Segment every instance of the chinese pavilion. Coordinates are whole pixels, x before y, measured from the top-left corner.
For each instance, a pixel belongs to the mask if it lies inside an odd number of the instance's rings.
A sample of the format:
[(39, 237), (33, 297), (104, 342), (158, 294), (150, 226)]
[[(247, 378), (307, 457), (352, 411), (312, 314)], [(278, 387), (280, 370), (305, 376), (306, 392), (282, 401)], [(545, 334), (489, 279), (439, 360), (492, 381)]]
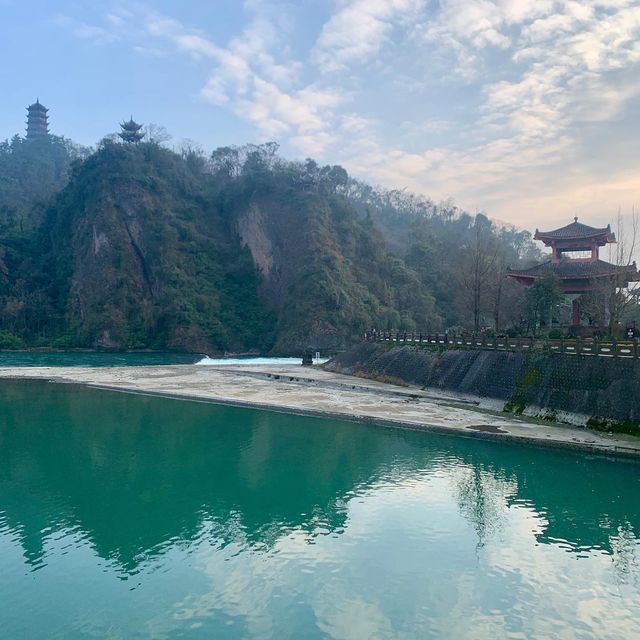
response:
[(536, 229), (534, 239), (539, 240), (552, 249), (551, 260), (527, 269), (511, 270), (506, 275), (529, 287), (537, 280), (553, 274), (558, 278), (562, 293), (572, 296), (572, 325), (580, 325), (580, 313), (579, 296), (608, 285), (618, 288), (625, 288), (630, 281), (636, 281), (640, 279), (635, 263), (622, 266), (612, 264), (599, 259), (599, 248), (617, 241), (608, 224), (606, 228), (595, 228), (578, 222), (577, 216), (571, 224), (552, 231), (543, 232)]
[(49, 133), (48, 128), (48, 109), (41, 104), (37, 98), (36, 102), (27, 107), (27, 131), (26, 135), (27, 139), (34, 139), (46, 137)]
[(141, 141), (145, 134), (141, 130), (143, 125), (136, 123), (131, 116), (129, 121), (121, 123), (120, 126), (122, 130), (118, 135), (124, 142), (131, 143), (137, 143)]

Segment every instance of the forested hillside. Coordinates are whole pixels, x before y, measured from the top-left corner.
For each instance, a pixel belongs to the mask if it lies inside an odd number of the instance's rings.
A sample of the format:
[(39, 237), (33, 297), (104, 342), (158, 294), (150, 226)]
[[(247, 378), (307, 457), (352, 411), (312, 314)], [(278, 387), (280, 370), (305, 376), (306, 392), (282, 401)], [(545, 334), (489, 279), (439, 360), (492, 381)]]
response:
[(27, 140), (16, 135), (9, 141), (0, 142), (0, 228), (5, 231), (14, 228), (24, 231), (39, 225), (46, 206), (51, 200), (68, 182), (72, 161), (81, 159), (89, 154), (89, 150), (79, 146), (67, 139), (51, 135), (33, 140)]
[(154, 143), (120, 144), (106, 138), (94, 153), (87, 154), (62, 139), (26, 140), (17, 137), (0, 146), (0, 347), (30, 346), (176, 349), (206, 351), (260, 351), (266, 353), (295, 353), (305, 348), (338, 348), (370, 327), (443, 329), (452, 326), (489, 324), (501, 328), (516, 322), (514, 300), (522, 292), (503, 279), (506, 267), (537, 256), (528, 233), (493, 225), (483, 214), (475, 216), (407, 194), (377, 190), (353, 179), (340, 166), (318, 166), (314, 161), (290, 162), (278, 157), (276, 144), (216, 149), (210, 157), (192, 147), (177, 153)]

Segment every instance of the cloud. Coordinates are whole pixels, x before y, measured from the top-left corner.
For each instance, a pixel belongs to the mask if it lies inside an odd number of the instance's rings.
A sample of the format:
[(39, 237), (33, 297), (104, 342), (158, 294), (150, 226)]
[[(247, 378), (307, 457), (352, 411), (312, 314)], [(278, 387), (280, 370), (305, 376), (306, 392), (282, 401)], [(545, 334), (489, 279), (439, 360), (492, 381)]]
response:
[[(441, 0), (438, 13), (425, 23), (422, 32), (424, 37), (428, 42), (457, 50), (458, 56), (463, 59), (470, 55), (469, 50), (479, 50), (489, 47), (507, 49), (513, 44), (511, 31), (511, 27), (540, 16), (545, 15), (551, 11), (553, 3), (547, 0), (538, 0), (534, 2), (522, 0)], [(460, 71), (468, 73), (465, 65)]]
[[(478, 88), (482, 99), (477, 106), (476, 119), (469, 124), (458, 123), (458, 142), (441, 148), (444, 161), (435, 165), (426, 162), (427, 155), (381, 149), (379, 156), (394, 158), (393, 168), (371, 156), (354, 159), (356, 165), (370, 164), (370, 171), (387, 184), (391, 181), (437, 196), (453, 194), (467, 206), (478, 204), (508, 219), (514, 219), (511, 201), (532, 207), (529, 213), (540, 215), (534, 208), (551, 189), (557, 196), (557, 205), (546, 210), (556, 212), (569, 204), (569, 193), (593, 211), (586, 194), (595, 192), (584, 184), (589, 180), (603, 184), (600, 193), (616, 194), (619, 203), (629, 206), (638, 193), (639, 182), (619, 177), (625, 167), (618, 167), (618, 174), (605, 177), (590, 168), (589, 154), (584, 155), (585, 139), (595, 133), (594, 127), (608, 127), (627, 113), (640, 95), (640, 75), (637, 68), (640, 37), (640, 5), (627, 2), (505, 2), (482, 0), (443, 0), (438, 11), (418, 29), (429, 52), (449, 53), (454, 73), (450, 78)], [(496, 65), (495, 54), (502, 50), (502, 65)]]
[[(335, 140), (330, 131), (335, 109), (347, 99), (343, 92), (313, 83), (299, 83), (297, 77), (302, 64), (282, 54), (279, 30), (262, 14), (255, 16), (240, 34), (230, 39), (226, 46), (221, 46), (172, 18), (156, 14), (147, 17), (145, 24), (149, 34), (170, 41), (181, 52), (197, 60), (208, 60), (214, 65), (201, 91), (201, 97), (214, 105), (231, 109), (238, 116), (252, 123), (264, 139), (289, 138), (291, 145), (306, 154), (320, 154)], [(273, 51), (279, 51), (280, 60)]]
[(247, 97), (239, 102), (238, 111), (243, 115), (254, 122), (266, 135), (275, 137), (293, 131), (298, 135), (305, 135), (326, 133), (326, 121), (323, 116), (335, 105), (341, 101), (339, 96), (316, 90), (310, 87), (290, 93), (283, 92), (274, 84), (254, 75), (252, 83), (252, 90)]
[(387, 45), (393, 29), (399, 24), (405, 23), (424, 6), (424, 0), (351, 0), (332, 16), (323, 27), (311, 54), (312, 60), (325, 72), (344, 70), (353, 64), (365, 62)]
[(455, 124), (452, 120), (448, 120), (435, 118), (430, 118), (423, 121), (405, 121), (401, 123), (401, 128), (410, 135), (415, 135), (416, 133), (425, 134), (431, 136), (439, 136), (451, 132), (455, 125)]
[(55, 23), (60, 26), (70, 29), (75, 36), (81, 39), (88, 40), (100, 45), (113, 43), (119, 41), (119, 35), (117, 31), (104, 26), (89, 24), (85, 22), (76, 20), (68, 15), (59, 14), (55, 19)]
[(173, 17), (154, 11), (138, 8), (135, 13), (126, 9), (117, 9), (105, 14), (96, 25), (82, 24), (64, 16), (58, 22), (71, 29), (76, 36), (105, 42), (119, 40), (129, 43), (136, 53), (159, 58), (176, 51), (189, 57), (193, 62), (206, 65), (209, 69), (200, 91), (200, 96), (209, 103), (230, 110), (236, 115), (254, 125), (263, 139), (287, 138), (293, 148), (305, 154), (320, 154), (336, 140), (331, 128), (337, 125), (335, 110), (348, 99), (347, 93), (341, 89), (314, 81), (301, 82), (299, 77), (303, 64), (290, 55), (286, 39), (292, 26), (283, 12), (287, 4), (252, 0), (244, 4), (250, 18), (240, 33), (230, 38), (226, 44), (216, 42), (200, 29), (190, 27)]
[(155, 47), (151, 47), (139, 45), (134, 45), (133, 49), (136, 53), (152, 58), (165, 58), (168, 56), (167, 52), (159, 48)]
[(556, 216), (549, 223), (561, 222), (564, 211), (605, 209), (612, 197), (614, 209), (637, 203), (640, 187), (638, 157), (628, 149), (630, 137), (620, 133), (633, 119), (640, 96), (640, 6), (636, 0), (444, 0), (335, 0), (334, 10), (324, 21), (312, 24), (300, 3), (274, 0), (247, 0), (236, 9), (243, 12), (240, 29), (222, 37), (146, 8), (111, 9), (98, 20), (60, 18), (60, 23), (80, 38), (100, 44), (128, 45), (138, 54), (154, 57), (179, 55), (202, 71), (200, 99), (237, 117), (239, 142), (248, 137), (241, 127), (262, 139), (278, 139), (285, 153), (311, 155), (322, 161), (342, 164), (361, 178), (391, 187), (404, 187), (441, 199), (453, 196), (463, 207), (486, 210), (503, 219), (527, 224), (532, 216)]
[(539, 135), (546, 131), (548, 137), (561, 131), (570, 131), (578, 121), (610, 121), (618, 115), (628, 101), (638, 94), (640, 83), (632, 80), (621, 86), (608, 73), (614, 70), (622, 69), (635, 62), (636, 44), (640, 35), (640, 6), (629, 8), (613, 14), (595, 14), (589, 7), (569, 1), (566, 13), (535, 21), (522, 28), (521, 37), (524, 42), (536, 42), (545, 45), (537, 50), (527, 49), (525, 57), (514, 54), (514, 58), (529, 65), (518, 79), (488, 84), (484, 88), (486, 99), (484, 110), (495, 118), (503, 116), (515, 131), (522, 134)]

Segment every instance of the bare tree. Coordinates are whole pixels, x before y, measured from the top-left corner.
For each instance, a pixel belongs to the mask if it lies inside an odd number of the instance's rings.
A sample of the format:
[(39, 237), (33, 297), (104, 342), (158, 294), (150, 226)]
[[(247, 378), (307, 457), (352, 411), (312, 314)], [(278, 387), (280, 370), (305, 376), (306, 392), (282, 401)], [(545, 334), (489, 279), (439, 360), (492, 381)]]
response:
[(614, 335), (617, 326), (630, 306), (637, 303), (637, 295), (640, 291), (640, 283), (633, 279), (637, 277), (634, 257), (637, 246), (638, 236), (638, 213), (634, 206), (630, 218), (630, 225), (625, 224), (625, 220), (619, 210), (617, 215), (615, 229), (616, 242), (609, 244), (609, 261), (616, 269), (607, 277), (600, 277), (592, 279), (592, 291), (590, 295), (583, 298), (583, 309), (589, 316), (598, 321), (606, 324), (609, 335)]
[(490, 298), (494, 323), (494, 330), (499, 331), (501, 327), (501, 323), (503, 312), (503, 306), (506, 288), (510, 284), (507, 280), (506, 275), (508, 268), (508, 260), (505, 250), (497, 251), (493, 267), (489, 278)]
[(500, 331), (505, 327), (518, 324), (523, 315), (524, 300), (525, 296), (524, 288), (519, 283), (507, 278), (506, 274), (509, 268), (509, 264), (504, 255), (500, 255), (497, 259), (489, 281), (489, 298), (491, 305), (495, 331)]
[(146, 140), (151, 143), (161, 145), (171, 140), (172, 137), (164, 126), (155, 124), (154, 123), (150, 123), (144, 128)]
[(497, 258), (497, 247), (491, 232), (491, 223), (483, 214), (477, 214), (473, 230), (473, 239), (465, 249), (464, 258), (462, 262), (459, 274), (459, 280), (466, 303), (472, 314), (474, 331), (479, 332), (481, 312), (487, 303), (486, 295)]
[(633, 206), (630, 218), (630, 228), (624, 224), (623, 216), (618, 212), (616, 223), (616, 230), (617, 242), (614, 246), (612, 263), (621, 268), (616, 275), (615, 287), (610, 293), (609, 308), (610, 318), (609, 327), (610, 333), (621, 320), (625, 312), (631, 304), (636, 303), (639, 284), (637, 280), (628, 281), (629, 272), (636, 273), (634, 256), (636, 251), (638, 238), (638, 213)]

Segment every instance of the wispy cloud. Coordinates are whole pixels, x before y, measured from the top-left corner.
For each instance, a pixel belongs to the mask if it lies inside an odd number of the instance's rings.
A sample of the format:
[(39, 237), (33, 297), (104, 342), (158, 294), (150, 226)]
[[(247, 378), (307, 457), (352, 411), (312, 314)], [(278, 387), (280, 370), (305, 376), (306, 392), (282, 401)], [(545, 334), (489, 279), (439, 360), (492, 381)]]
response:
[(256, 16), (241, 33), (222, 47), (174, 20), (155, 14), (147, 18), (146, 27), (150, 34), (170, 40), (181, 51), (197, 59), (206, 58), (214, 64), (201, 93), (204, 99), (218, 106), (226, 106), (239, 116), (253, 123), (263, 137), (268, 139), (288, 137), (292, 145), (305, 153), (321, 153), (335, 139), (330, 131), (335, 109), (347, 99), (342, 91), (323, 87), (317, 83), (300, 83), (297, 78), (302, 64), (287, 57), (277, 58), (273, 50), (282, 50), (279, 33), (270, 20), (261, 15)]
[[(248, 0), (242, 4), (240, 26), (229, 34), (191, 26), (187, 21), (146, 8), (115, 8), (94, 20), (63, 17), (59, 22), (84, 41), (130, 47), (136, 53), (153, 57), (180, 55), (203, 73), (198, 95), (203, 101), (237, 116), (239, 142), (253, 135), (282, 142), (285, 152), (317, 156), (320, 161), (337, 162), (372, 182), (419, 191), (438, 199), (453, 196), (463, 207), (485, 209), (503, 219), (527, 223), (533, 215), (559, 218), (563, 211), (600, 213), (608, 207), (629, 206), (640, 198), (639, 159), (628, 151), (629, 136), (619, 132), (620, 123), (631, 122), (640, 97), (640, 5), (637, 0), (416, 0), (337, 0), (330, 7), (309, 1), (317, 22), (309, 25), (299, 3), (274, 0)], [(243, 122), (250, 133), (241, 132)]]
[(120, 36), (116, 30), (111, 29), (106, 26), (102, 26), (79, 21), (65, 14), (59, 14), (55, 20), (58, 25), (70, 29), (75, 36), (79, 38), (89, 40), (96, 44), (111, 44), (119, 40)]
[(224, 43), (216, 42), (199, 29), (191, 27), (172, 17), (150, 10), (141, 10), (137, 14), (116, 12), (102, 16), (101, 22), (94, 26), (73, 23), (69, 18), (65, 20), (76, 36), (104, 41), (126, 40), (136, 52), (155, 57), (166, 56), (171, 51), (181, 53), (198, 63), (205, 63), (208, 75), (200, 91), (201, 97), (211, 104), (228, 109), (241, 118), (253, 124), (263, 139), (287, 139), (296, 150), (305, 154), (320, 154), (336, 139), (332, 131), (337, 107), (347, 100), (347, 92), (317, 81), (300, 82), (299, 75), (303, 65), (286, 53), (287, 20), (274, 13), (274, 3), (252, 1), (245, 4), (252, 17), (241, 32)]
[(382, 48), (389, 45), (390, 37), (394, 29), (401, 25), (407, 25), (425, 5), (424, 0), (355, 0), (345, 3), (324, 25), (311, 53), (312, 59), (323, 71), (335, 71), (344, 70), (354, 63), (362, 63), (369, 59)]
[[(612, 176), (595, 175), (589, 170), (590, 158), (582, 156), (588, 126), (600, 123), (603, 127), (621, 117), (640, 96), (639, 49), (640, 37), (640, 6), (632, 2), (506, 2), (482, 0), (442, 0), (440, 10), (423, 23), (421, 32), (429, 51), (450, 50), (454, 73), (482, 92), (474, 120), (459, 123), (458, 132), (464, 136), (464, 150), (460, 149), (461, 138), (450, 141), (449, 146), (416, 154), (396, 149), (376, 157), (368, 153), (355, 161), (360, 165), (368, 163), (382, 179), (443, 196), (455, 195), (467, 205), (497, 210), (501, 217), (513, 217), (509, 202), (526, 203), (533, 208), (551, 189), (557, 198), (557, 205), (536, 214), (544, 216), (549, 210), (556, 216), (560, 206), (566, 206), (574, 196), (573, 207), (586, 207), (595, 214), (587, 195), (595, 192), (584, 185), (584, 181), (600, 181), (600, 193), (615, 194), (620, 198), (612, 205), (629, 204), (639, 196), (640, 181), (630, 180), (625, 166)], [(383, 157), (395, 158), (392, 168)], [(495, 57), (499, 51), (501, 63), (497, 66)], [(441, 162), (432, 162), (433, 157), (442, 157)]]

